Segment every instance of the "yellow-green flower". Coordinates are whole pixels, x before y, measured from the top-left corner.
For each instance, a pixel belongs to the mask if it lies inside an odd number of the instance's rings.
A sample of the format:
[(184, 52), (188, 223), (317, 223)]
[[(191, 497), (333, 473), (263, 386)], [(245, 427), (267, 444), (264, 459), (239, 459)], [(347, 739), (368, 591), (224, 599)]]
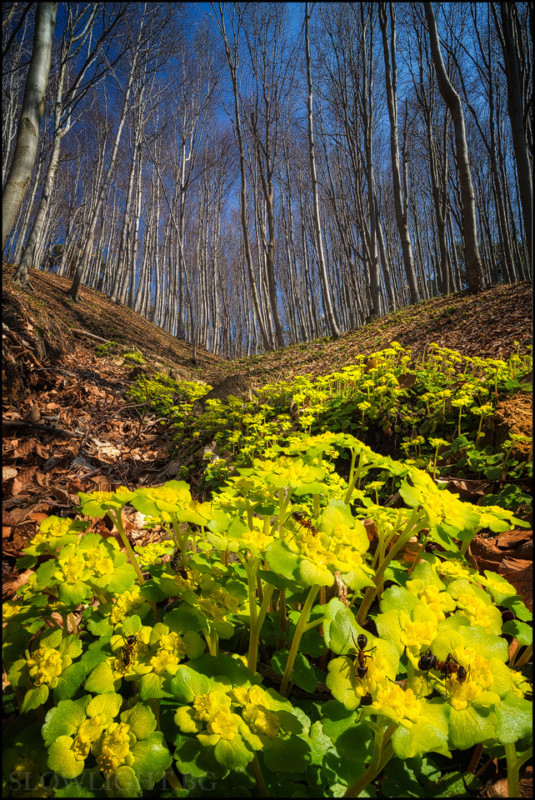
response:
[(133, 588), (135, 589), (124, 591), (116, 600), (110, 615), (111, 622), (115, 625), (124, 620), (127, 615), (137, 607), (143, 604), (145, 600), (141, 594), (138, 587)]
[(444, 577), (447, 581), (451, 581), (458, 579), (472, 580), (472, 572), (458, 561), (453, 560), (452, 560), (438, 562), (434, 567), (435, 570), (440, 577)]
[(512, 691), (518, 696), (523, 698), (528, 694), (532, 692), (532, 686), (522, 673), (516, 670), (511, 670), (511, 674), (513, 683)]
[(100, 751), (96, 758), (97, 763), (105, 778), (111, 777), (121, 765), (133, 766), (135, 760), (130, 748), (136, 743), (136, 737), (130, 733), (130, 726), (125, 723), (111, 723), (97, 746)]
[(62, 655), (58, 650), (45, 646), (37, 649), (31, 656), (26, 659), (30, 676), (35, 686), (47, 685), (51, 688), (55, 688), (58, 684), (58, 680), (64, 669), (72, 663), (72, 659), (68, 656)]
[(83, 551), (87, 567), (97, 576), (101, 576), (111, 574), (114, 569), (113, 561), (103, 548), (97, 547), (93, 547)]
[(242, 715), (244, 720), (255, 734), (259, 735), (263, 735), (271, 739), (276, 738), (280, 729), (280, 723), (278, 715), (276, 713), (255, 705), (248, 705), (243, 708)]
[(465, 592), (457, 596), (457, 604), (466, 614), (473, 625), (479, 625), (485, 629), (493, 627), (497, 624), (501, 627), (501, 615), (496, 607), (486, 604), (482, 599), (471, 593)]
[(400, 611), (400, 621), (401, 629), (400, 638), (401, 642), (413, 656), (417, 655), (432, 643), (437, 634), (438, 628), (438, 620), (436, 614), (424, 604), (416, 606), (413, 612), (413, 619), (403, 610)]
[[(225, 708), (221, 708), (207, 721), (207, 729), (208, 733), (219, 738), (229, 741), (235, 738), (238, 734), (239, 726), (241, 721), (240, 717), (229, 710)], [(210, 743), (215, 743), (215, 740)]]
[(68, 553), (63, 557), (58, 558), (58, 565), (59, 569), (55, 572), (55, 577), (61, 582), (73, 583), (85, 580), (90, 576), (83, 555), (71, 554)]
[(379, 713), (406, 727), (410, 727), (418, 722), (423, 710), (422, 701), (416, 697), (413, 691), (409, 688), (404, 691), (400, 686), (390, 682), (385, 686), (378, 687), (377, 694), (372, 706)]
[(406, 589), (412, 593), (416, 594), (422, 603), (428, 607), (436, 616), (438, 621), (442, 621), (446, 617), (446, 613), (454, 611), (456, 605), (454, 599), (446, 592), (442, 591), (436, 586), (432, 584), (426, 584), (421, 580), (412, 580), (407, 582)]
[(179, 660), (176, 655), (165, 650), (163, 650), (158, 652), (155, 656), (151, 658), (150, 663), (157, 675), (161, 675), (165, 673), (175, 674), (179, 666)]
[(225, 693), (216, 691), (212, 691), (206, 694), (198, 695), (193, 702), (193, 709), (196, 717), (201, 721), (206, 722), (212, 718), (218, 709), (225, 707), (230, 709), (231, 701), (230, 697)]
[(3, 603), (2, 610), (4, 621), (7, 621), (19, 615), (23, 609), (21, 605), (13, 601), (7, 601)]

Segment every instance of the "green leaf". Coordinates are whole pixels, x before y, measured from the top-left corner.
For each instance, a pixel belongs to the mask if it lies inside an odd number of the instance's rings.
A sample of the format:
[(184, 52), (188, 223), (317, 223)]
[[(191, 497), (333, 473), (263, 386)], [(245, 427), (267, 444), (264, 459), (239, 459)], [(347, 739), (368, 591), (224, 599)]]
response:
[(533, 712), (532, 703), (525, 699), (518, 697), (514, 692), (509, 692), (503, 699), (501, 703), (497, 705), (495, 710), (496, 720), (496, 738), (503, 744), (512, 744), (531, 733), (533, 720), (532, 716)]
[[(54, 797), (71, 798), (91, 798), (96, 796), (95, 792), (81, 785), (77, 781), (68, 783), (60, 788), (54, 789)], [(83, 775), (87, 776), (87, 769)], [(95, 771), (95, 776), (98, 780), (98, 776)], [(96, 781), (91, 785), (95, 786)]]
[(59, 600), (67, 606), (76, 606), (90, 599), (91, 593), (90, 587), (85, 583), (81, 581), (77, 581), (73, 583), (60, 583), (58, 589)]
[(448, 746), (448, 730), (449, 708), (448, 704), (444, 702), (442, 698), (437, 698), (428, 702), (423, 701), (423, 711), (417, 722), (409, 727), (399, 725), (394, 732), (392, 738), (392, 746), (398, 758), (407, 759), (424, 755), (429, 752), (437, 752), (447, 756), (451, 756)]
[(162, 678), (158, 675), (152, 672), (147, 674), (142, 675), (140, 681), (140, 686), (139, 690), (141, 699), (145, 701), (152, 699), (160, 699), (165, 697), (166, 693), (162, 687)]
[(138, 740), (142, 740), (147, 739), (156, 728), (157, 722), (155, 717), (149, 706), (138, 703), (132, 708), (120, 714), (121, 721), (129, 725), (132, 732)]
[(516, 637), (521, 646), (529, 646), (533, 641), (533, 630), (531, 626), (517, 620), (509, 620), (503, 626), (503, 633)]
[[(299, 687), (308, 692), (313, 693), (317, 684), (317, 679), (315, 670), (313, 666), (301, 652), (298, 651), (291, 674), (291, 680)], [(287, 662), (289, 653), (288, 650), (279, 650), (272, 655), (271, 662), (272, 666), (283, 676)]]
[(519, 619), (525, 622), (533, 620), (533, 614), (526, 606), (518, 596), (512, 598), (506, 598), (503, 603), (503, 606), (510, 609), (515, 615)]
[(339, 736), (346, 730), (354, 726), (357, 718), (356, 713), (345, 708), (343, 704), (336, 700), (330, 700), (321, 704), (321, 719), (325, 732), (335, 744)]
[(113, 574), (106, 586), (107, 591), (116, 594), (121, 594), (131, 589), (135, 582), (136, 578), (136, 573), (134, 567), (129, 563), (125, 563), (114, 570)]
[(113, 632), (113, 626), (108, 618), (103, 618), (99, 619), (96, 614), (95, 617), (88, 618), (87, 625), (87, 630), (95, 636), (100, 637), (111, 636)]
[(207, 693), (211, 687), (209, 679), (195, 670), (185, 665), (179, 669), (171, 681), (171, 690), (176, 698), (180, 703), (191, 703), (197, 695)]
[(160, 731), (154, 731), (150, 736), (143, 740), (136, 743), (132, 749), (135, 760), (135, 770), (144, 789), (152, 789), (155, 783), (162, 779), (167, 769), (172, 763), (172, 758), (170, 753), (164, 742), (163, 733)]
[(230, 770), (237, 770), (244, 769), (254, 759), (254, 751), (247, 748), (242, 739), (237, 735), (231, 740), (220, 739), (215, 745), (214, 750), (214, 755), (217, 762), (222, 766)]
[(343, 704), (347, 710), (352, 711), (356, 709), (360, 703), (360, 698), (355, 691), (355, 667), (352, 659), (345, 655), (340, 657), (333, 659), (328, 663), (328, 674), (326, 679), (326, 683), (336, 700)]
[(57, 562), (55, 558), (51, 558), (41, 564), (36, 571), (36, 585), (42, 588), (56, 585), (58, 581), (55, 576), (57, 568)]
[(294, 579), (285, 578), (273, 571), (269, 570), (258, 570), (258, 576), (264, 581), (274, 586), (279, 590), (286, 589), (291, 589), (295, 584)]
[(92, 671), (85, 682), (84, 687), (87, 691), (99, 694), (109, 693), (118, 689), (121, 683), (121, 678), (114, 678), (113, 671), (109, 663), (105, 662), (101, 662)]
[(49, 694), (49, 687), (45, 685), (41, 685), (41, 686), (28, 690), (25, 695), (22, 703), (21, 712), (24, 713), (37, 708), (47, 701)]
[(87, 674), (87, 668), (83, 663), (78, 662), (67, 667), (59, 678), (58, 683), (54, 691), (53, 695), (55, 703), (72, 697), (82, 685)]
[(76, 701), (70, 700), (62, 700), (58, 702), (56, 706), (49, 711), (46, 716), (42, 731), (43, 738), (46, 746), (49, 746), (54, 740), (63, 735), (69, 736), (74, 734), (80, 724), (85, 720), (86, 716), (85, 710), (91, 698), (88, 694)]
[(55, 628), (42, 635), (39, 640), (39, 647), (49, 647), (55, 649), (60, 645), (63, 639), (63, 631)]
[(224, 775), (226, 771), (217, 763), (213, 757), (213, 753), (203, 746), (196, 738), (192, 738), (188, 736), (179, 735), (178, 739), (178, 743), (173, 756), (180, 772), (186, 775), (190, 775), (196, 778), (203, 778), (208, 773), (215, 772)]
[(321, 722), (317, 720), (311, 727), (307, 740), (310, 750), (310, 764), (321, 766), (326, 754), (330, 751), (334, 751), (333, 743), (331, 739), (325, 732)]
[(84, 771), (84, 760), (76, 759), (72, 748), (73, 744), (73, 740), (71, 736), (61, 735), (49, 746), (48, 768), (61, 777), (71, 780), (79, 776)]
[(185, 631), (202, 631), (207, 630), (207, 625), (205, 617), (200, 611), (185, 604), (165, 614), (163, 620), (164, 624), (168, 626), (170, 630), (180, 634)]
[(108, 693), (102, 694), (92, 698), (88, 704), (86, 710), (87, 715), (92, 718), (99, 714), (103, 714), (111, 720), (117, 716), (123, 702), (123, 698), (119, 694), (112, 692)]
[(366, 764), (370, 760), (373, 750), (373, 733), (368, 723), (359, 723), (341, 733), (337, 738), (335, 752), (329, 751), (324, 759), (323, 772), (330, 785), (337, 783), (345, 785), (344, 790), (361, 776), (365, 772)]
[(380, 605), (381, 612), (385, 613), (392, 610), (403, 610), (410, 614), (419, 603), (418, 597), (414, 594), (401, 586), (390, 586), (384, 593), (381, 600)]
[(357, 636), (361, 633), (365, 633), (364, 629), (357, 625), (353, 612), (336, 597), (330, 600), (325, 610), (325, 616), (323, 625), (325, 644), (335, 653), (346, 653), (355, 650), (355, 643)]
[(454, 749), (465, 750), (488, 739), (495, 739), (496, 725), (496, 717), (494, 712), (487, 708), (476, 708), (473, 704), (462, 710), (451, 709), (450, 715), (449, 736), (450, 745)]
[(295, 735), (285, 738), (278, 737), (271, 741), (269, 749), (264, 750), (264, 762), (266, 767), (273, 772), (294, 773), (299, 774), (304, 773), (311, 762), (312, 754), (310, 744), (302, 738)]
[(122, 765), (114, 772), (111, 784), (111, 790), (108, 794), (113, 797), (121, 797), (130, 798), (139, 796), (141, 788), (137, 775), (133, 768), (129, 766)]

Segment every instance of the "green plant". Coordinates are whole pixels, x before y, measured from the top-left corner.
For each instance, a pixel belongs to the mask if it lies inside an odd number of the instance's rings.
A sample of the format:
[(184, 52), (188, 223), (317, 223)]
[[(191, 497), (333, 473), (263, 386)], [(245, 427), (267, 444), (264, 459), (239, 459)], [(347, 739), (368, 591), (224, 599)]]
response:
[(137, 364), (141, 364), (145, 363), (144, 357), (140, 351), (137, 350), (133, 351), (124, 353), (124, 357), (125, 361), (131, 362)]
[(100, 357), (108, 356), (116, 352), (119, 346), (116, 341), (110, 340), (111, 341), (100, 344), (95, 347), (95, 354)]
[[(429, 775), (437, 768), (435, 759), (482, 745), (484, 751), (506, 758), (510, 796), (518, 792), (518, 769), (531, 752), (531, 705), (525, 697), (530, 688), (520, 668), (531, 658), (531, 615), (508, 582), (489, 571), (480, 576), (462, 557), (475, 533), (486, 528), (497, 532), (522, 523), (509, 510), (471, 505), (438, 488), (428, 474), (375, 452), (349, 434), (324, 433), (316, 436), (292, 434), (284, 446), (273, 444), (274, 457), (253, 458), (251, 466), (239, 468), (206, 504), (195, 501), (183, 480), (129, 491), (80, 493), (80, 513), (90, 520), (108, 516), (117, 528), (124, 546), (91, 530), (91, 522), (48, 517), (18, 563), (31, 575), (4, 609), (4, 662), (19, 714), (6, 732), (11, 745), (5, 759), (4, 791), (8, 794), (23, 777), (32, 794), (131, 797), (143, 792), (181, 796), (184, 778), (195, 794), (197, 781), (217, 781), (218, 795), (359, 796), (389, 764), (411, 760), (413, 770), (425, 758)], [(148, 550), (131, 547), (122, 518), (127, 503), (164, 530), (164, 541)], [(384, 508), (358, 488), (367, 481), (378, 492), (378, 475), (398, 480), (404, 507)], [(326, 701), (300, 699), (293, 686), (312, 694), (319, 680), (327, 684), (332, 697)], [(421, 667), (426, 653), (456, 669)], [(350, 455), (346, 480), (334, 468), (343, 453)], [(520, 645), (510, 659), (505, 634), (515, 635)], [(405, 560), (406, 546), (416, 539), (419, 558)], [(365, 522), (373, 522), (377, 535), (372, 551)], [(514, 613), (512, 623), (503, 624), (501, 608)]]

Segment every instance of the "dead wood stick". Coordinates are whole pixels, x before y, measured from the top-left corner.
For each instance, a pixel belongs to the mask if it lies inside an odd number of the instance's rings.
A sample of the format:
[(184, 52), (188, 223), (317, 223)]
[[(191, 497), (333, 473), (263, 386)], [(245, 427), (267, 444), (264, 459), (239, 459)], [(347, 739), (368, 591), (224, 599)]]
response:
[(100, 342), (109, 344), (110, 340), (103, 338), (82, 329), (71, 328), (72, 333), (77, 333), (88, 337), (96, 340)]
[(70, 431), (53, 426), (48, 426), (43, 424), (35, 423), (25, 420), (11, 420), (2, 418), (2, 425), (6, 428), (21, 428), (28, 427), (49, 433), (66, 436), (72, 438), (80, 438), (83, 434)]

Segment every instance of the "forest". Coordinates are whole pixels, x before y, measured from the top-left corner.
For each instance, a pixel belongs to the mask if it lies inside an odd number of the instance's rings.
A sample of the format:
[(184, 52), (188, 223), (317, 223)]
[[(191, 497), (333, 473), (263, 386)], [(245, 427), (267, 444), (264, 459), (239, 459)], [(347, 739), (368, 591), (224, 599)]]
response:
[(2, 308), (2, 797), (243, 797), (512, 798), (533, 796), (533, 623), (532, 4), (507, 2), (202, 3), (10, 2), (2, 4), (3, 281)]
[(221, 356), (236, 358), (354, 329), (389, 312), (431, 297), (531, 279), (532, 247), (532, 6), (528, 3), (33, 3), (3, 3), (2, 163), (4, 260), (17, 266), (17, 281), (28, 286), (28, 267), (72, 278), (70, 294), (75, 301), (82, 285), (95, 288), (146, 317), (169, 333)]

